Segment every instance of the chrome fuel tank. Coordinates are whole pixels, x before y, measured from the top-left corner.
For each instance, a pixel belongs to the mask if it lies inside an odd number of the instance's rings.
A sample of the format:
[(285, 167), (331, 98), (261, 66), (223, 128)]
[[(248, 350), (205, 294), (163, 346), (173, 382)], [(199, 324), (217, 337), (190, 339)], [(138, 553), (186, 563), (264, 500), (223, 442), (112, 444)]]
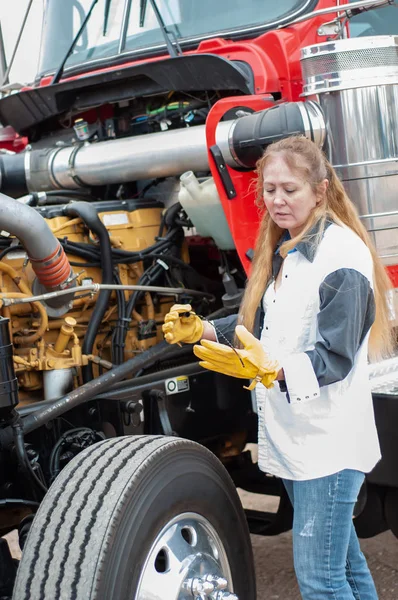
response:
[(331, 41), (304, 48), (300, 54), (304, 85), (304, 97), (318, 102), (324, 114), (327, 130), (326, 152), (344, 184), (349, 196), (357, 207), (367, 229), (371, 233), (379, 255), (387, 266), (398, 265), (398, 36), (380, 36)]

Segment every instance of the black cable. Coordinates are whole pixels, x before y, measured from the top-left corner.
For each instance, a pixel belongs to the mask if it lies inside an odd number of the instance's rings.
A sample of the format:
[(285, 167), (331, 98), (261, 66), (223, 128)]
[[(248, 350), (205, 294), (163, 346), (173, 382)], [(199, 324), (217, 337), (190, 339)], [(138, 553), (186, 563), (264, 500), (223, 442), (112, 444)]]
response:
[[(124, 359), (124, 349), (123, 330), (124, 320), (126, 317), (126, 302), (125, 295), (123, 290), (117, 290), (118, 319), (112, 335), (112, 364), (121, 364)], [(115, 271), (114, 280), (116, 284), (121, 285), (121, 281), (119, 275)], [(129, 319), (126, 323), (128, 328), (129, 323)]]
[(4, 249), (0, 254), (0, 261), (10, 252), (16, 250), (20, 250), (24, 248), (19, 244), (17, 245), (10, 246)]
[[(155, 263), (155, 264), (148, 268), (143, 274), (140, 278), (138, 282), (139, 285), (150, 285), (155, 282), (158, 278), (164, 271), (164, 267)], [(144, 293), (140, 291), (134, 291), (131, 296), (127, 304), (126, 311), (126, 315), (129, 319), (132, 313), (135, 308), (137, 301)]]
[[(121, 324), (121, 343), (124, 345), (128, 329), (129, 322), (130, 322), (132, 313), (139, 299), (145, 292), (134, 291), (131, 295), (128, 301), (125, 311), (124, 318)], [(162, 275), (164, 268), (158, 264), (154, 264), (145, 271), (138, 281), (138, 285), (151, 285)]]
[(53, 482), (59, 473), (61, 469), (60, 468), (60, 455), (63, 443), (68, 443), (68, 438), (72, 438), (78, 434), (82, 434), (84, 433), (92, 435), (93, 433), (99, 437), (103, 437), (100, 434), (92, 429), (85, 427), (81, 427), (79, 428), (75, 428), (67, 431), (58, 439), (51, 452), (49, 462), (49, 470), (51, 478), (51, 482)]
[(181, 210), (181, 204), (178, 202), (168, 208), (163, 214), (161, 220), (158, 233), (158, 239), (162, 236), (165, 225), (169, 225), (170, 228), (173, 223), (174, 219)]
[[(173, 238), (179, 233), (179, 230), (173, 229), (160, 241), (146, 248), (139, 252), (131, 252), (124, 250), (116, 249), (112, 249), (112, 257), (114, 262), (128, 264), (141, 261), (152, 253), (155, 252), (159, 252), (170, 248), (174, 242)], [(89, 244), (69, 241), (65, 238), (59, 240), (66, 253), (74, 255), (87, 260), (90, 263), (97, 263), (100, 259), (100, 248)]]
[[(92, 232), (98, 235), (101, 260), (102, 278), (102, 283), (107, 284), (111, 284), (113, 280), (113, 271), (112, 250), (108, 231), (100, 219), (94, 206), (84, 202), (77, 202), (64, 207), (64, 214), (69, 216), (76, 215), (80, 217)], [(91, 354), (93, 349), (96, 336), (104, 316), (108, 307), (111, 294), (111, 290), (101, 290), (99, 294), (87, 328), (82, 347), (83, 354)], [(86, 382), (93, 378), (93, 368), (90, 361), (88, 365), (82, 368), (83, 381)]]
[(59, 239), (60, 243), (63, 248), (67, 254), (77, 256), (86, 260), (96, 262), (100, 260), (100, 256), (98, 252), (94, 252), (90, 249), (88, 244), (81, 244), (79, 245), (76, 243), (73, 244), (68, 241), (63, 240), (65, 239)]
[(46, 194), (48, 196), (64, 196), (68, 197), (69, 196), (82, 198), (89, 199), (94, 201), (98, 201), (99, 199), (92, 196), (90, 192), (83, 190), (71, 190), (63, 189), (61, 190), (55, 190), (47, 191)]
[(88, 263), (72, 261), (69, 261), (69, 263), (72, 267), (76, 267), (95, 268), (100, 268), (100, 262), (92, 263)]
[(96, 259), (100, 257), (99, 248), (91, 244), (84, 243), (80, 242), (74, 242), (65, 238), (62, 241), (60, 238), (60, 242), (63, 242), (70, 250), (72, 252), (76, 250), (78, 252), (83, 256), (88, 257), (86, 258), (92, 257), (90, 258)]
[(158, 258), (165, 261), (166, 262), (170, 262), (175, 264), (181, 267), (182, 268), (193, 271), (197, 273), (196, 269), (189, 264), (178, 258), (174, 256), (169, 254), (155, 253), (151, 253), (145, 258)]
[[(40, 500), (47, 493), (47, 488), (35, 473), (33, 468), (27, 455), (24, 440), (24, 434), (21, 422), (17, 421), (12, 427), (13, 428), (15, 449), (18, 461), (30, 481), (32, 485), (33, 492), (36, 498)], [(40, 494), (37, 493), (40, 489)]]
[(165, 224), (169, 229), (173, 229), (174, 222), (178, 214), (181, 210), (182, 209), (181, 204), (178, 202), (173, 205), (169, 207), (166, 211), (164, 215), (164, 220)]
[[(172, 245), (170, 242), (155, 245), (139, 253), (113, 249), (112, 254), (113, 263), (118, 264), (133, 264), (155, 256), (156, 257), (160, 256), (160, 252), (171, 249)], [(73, 262), (71, 266), (77, 266), (96, 267), (100, 266), (100, 250), (95, 247), (94, 252), (88, 248), (87, 249), (88, 244), (81, 244), (81, 248), (75, 244), (73, 247), (67, 242), (60, 240), (62, 246), (67, 255), (77, 256), (80, 258), (85, 259), (86, 263)]]

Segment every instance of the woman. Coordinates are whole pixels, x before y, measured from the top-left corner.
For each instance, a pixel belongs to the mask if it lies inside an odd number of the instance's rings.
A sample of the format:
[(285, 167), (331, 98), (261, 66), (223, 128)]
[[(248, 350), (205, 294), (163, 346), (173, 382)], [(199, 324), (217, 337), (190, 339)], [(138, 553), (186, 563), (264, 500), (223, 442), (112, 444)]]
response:
[[(317, 146), (303, 137), (290, 137), (269, 146), (257, 166), (258, 195), (266, 209), (261, 222), (252, 269), (239, 315), (217, 320), (212, 324), (202, 321), (192, 312), (186, 317), (187, 306), (175, 306), (167, 316), (163, 327), (166, 340), (171, 343), (203, 341), (193, 349), (204, 367), (224, 374), (253, 380), (251, 388), (256, 387), (259, 422), (259, 468), (282, 479), (294, 508), (293, 538), (294, 566), (303, 600), (376, 600), (377, 593), (352, 523), (353, 510), (365, 474), (381, 459), (367, 370), (368, 353), (375, 358), (390, 350), (391, 343), (387, 297), (389, 281), (365, 230), (333, 169)], [(218, 343), (217, 333), (232, 342), (235, 335), (244, 347), (237, 349)], [(252, 334), (258, 320), (260, 327), (259, 341)]]

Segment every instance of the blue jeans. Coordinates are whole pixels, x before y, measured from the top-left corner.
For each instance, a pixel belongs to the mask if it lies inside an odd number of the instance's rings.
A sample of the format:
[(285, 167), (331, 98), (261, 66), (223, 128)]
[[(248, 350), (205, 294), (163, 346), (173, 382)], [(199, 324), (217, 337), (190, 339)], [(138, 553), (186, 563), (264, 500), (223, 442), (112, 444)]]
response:
[(377, 600), (378, 596), (365, 557), (361, 551), (352, 520), (354, 506), (361, 486), (364, 480), (364, 474), (354, 470), (344, 470), (335, 474), (317, 479), (301, 481), (283, 480), (284, 484), (294, 508), (293, 535), (293, 550), (295, 571), (303, 600)]

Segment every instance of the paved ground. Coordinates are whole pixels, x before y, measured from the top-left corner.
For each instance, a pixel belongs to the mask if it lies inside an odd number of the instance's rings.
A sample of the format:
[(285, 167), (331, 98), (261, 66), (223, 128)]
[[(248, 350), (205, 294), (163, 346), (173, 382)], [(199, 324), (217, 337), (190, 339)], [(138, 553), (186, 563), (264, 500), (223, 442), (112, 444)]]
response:
[[(252, 541), (254, 552), (257, 578), (258, 600), (301, 600), (294, 574), (292, 558), (292, 546), (291, 533), (289, 532), (273, 537), (267, 537), (252, 535)], [(389, 531), (373, 538), (361, 541), (361, 546), (367, 558), (369, 566), (373, 575), (379, 595), (379, 600), (398, 600), (398, 540)], [(241, 499), (245, 507), (260, 510), (272, 510), (273, 500), (268, 498), (245, 492), (240, 492)]]
[[(286, 533), (274, 538), (265, 538), (261, 536), (252, 536), (257, 576), (258, 600), (300, 600), (300, 596), (295, 579), (291, 555), (291, 533)], [(370, 540), (362, 540), (361, 545), (366, 556), (378, 590), (380, 600), (398, 600), (398, 540), (389, 533), (384, 533)]]

